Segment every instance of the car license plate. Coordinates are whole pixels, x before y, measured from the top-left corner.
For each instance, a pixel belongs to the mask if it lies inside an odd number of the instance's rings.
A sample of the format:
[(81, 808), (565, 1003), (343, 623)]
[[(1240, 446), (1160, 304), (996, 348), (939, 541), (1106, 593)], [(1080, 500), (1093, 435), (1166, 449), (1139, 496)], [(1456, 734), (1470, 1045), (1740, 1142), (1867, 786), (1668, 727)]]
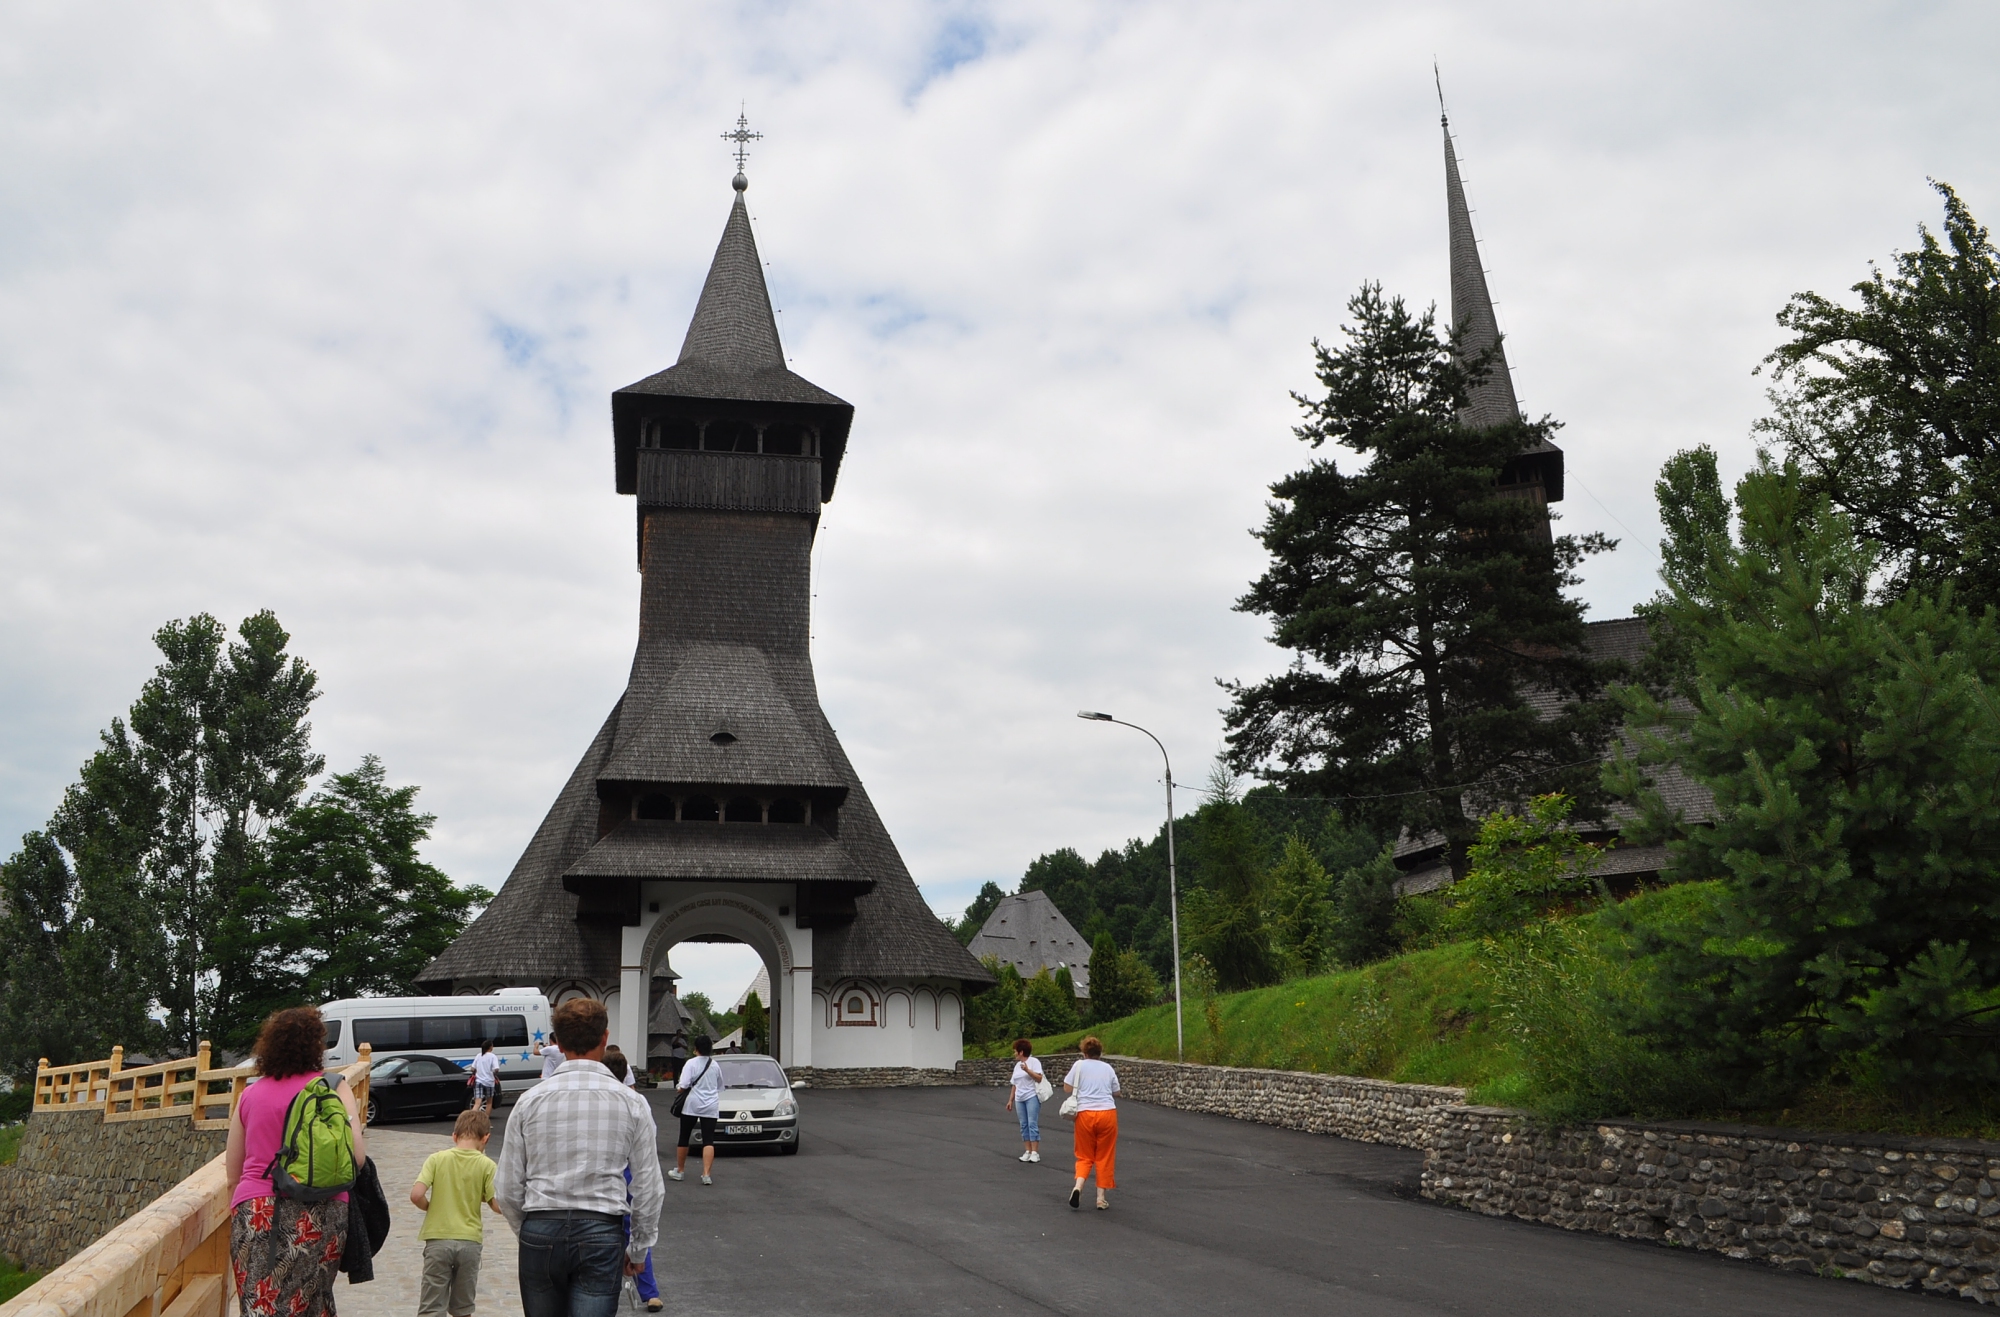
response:
[(725, 1127), (725, 1133), (729, 1135), (741, 1135), (760, 1134), (764, 1131), (762, 1124), (733, 1124)]

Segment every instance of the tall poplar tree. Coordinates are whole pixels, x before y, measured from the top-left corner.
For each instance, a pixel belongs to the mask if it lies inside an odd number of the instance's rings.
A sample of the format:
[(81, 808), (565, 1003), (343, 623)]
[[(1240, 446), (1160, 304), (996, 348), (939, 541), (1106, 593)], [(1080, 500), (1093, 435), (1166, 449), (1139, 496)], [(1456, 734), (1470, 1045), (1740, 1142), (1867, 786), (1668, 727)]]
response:
[(1274, 643), (1295, 654), (1288, 670), (1255, 684), (1232, 683), (1227, 723), (1230, 761), (1299, 793), (1339, 798), (1350, 816), (1385, 833), (1441, 834), (1452, 869), (1462, 876), (1481, 812), (1540, 793), (1561, 791), (1576, 797), (1587, 815), (1598, 800), (1597, 761), (1616, 717), (1601, 688), (1614, 669), (1587, 658), (1582, 605), (1567, 593), (1585, 556), (1613, 547), (1602, 535), (1550, 537), (1541, 503), (1507, 495), (1496, 484), (1504, 466), (1556, 429), (1549, 419), (1469, 429), (1458, 420), (1470, 391), (1496, 366), (1498, 347), (1465, 359), (1428, 310), (1419, 317), (1369, 283), (1348, 304), (1353, 320), (1337, 350), (1315, 343), (1321, 398), (1296, 396), (1307, 417), (1294, 433), (1315, 450), (1335, 444), (1361, 459), (1348, 469), (1326, 456), (1278, 482), (1260, 539), (1272, 563), (1236, 606), (1272, 619)]

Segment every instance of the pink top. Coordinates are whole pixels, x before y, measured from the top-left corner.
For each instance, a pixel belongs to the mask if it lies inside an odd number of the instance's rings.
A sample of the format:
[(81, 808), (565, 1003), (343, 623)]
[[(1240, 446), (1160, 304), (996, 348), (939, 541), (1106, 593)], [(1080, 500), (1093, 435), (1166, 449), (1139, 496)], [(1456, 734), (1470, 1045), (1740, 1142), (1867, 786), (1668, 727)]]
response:
[[(279, 1079), (261, 1079), (248, 1085), (239, 1100), (238, 1115), (244, 1131), (244, 1158), (241, 1175), (230, 1202), (231, 1209), (248, 1200), (273, 1195), (268, 1169), (279, 1149), (285, 1120), (292, 1100), (313, 1080), (320, 1077), (320, 1071)], [(336, 1196), (336, 1201), (346, 1201), (348, 1196), (344, 1191)]]

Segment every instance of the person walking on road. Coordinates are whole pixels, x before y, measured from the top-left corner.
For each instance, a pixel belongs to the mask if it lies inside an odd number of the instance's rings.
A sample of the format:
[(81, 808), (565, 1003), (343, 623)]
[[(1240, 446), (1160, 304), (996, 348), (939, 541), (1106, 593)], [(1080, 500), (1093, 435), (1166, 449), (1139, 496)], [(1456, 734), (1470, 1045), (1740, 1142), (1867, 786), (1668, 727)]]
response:
[[(334, 1283), (349, 1233), (349, 1194), (343, 1191), (320, 1201), (277, 1194), (271, 1166), (280, 1156), (283, 1131), (295, 1097), (322, 1077), (326, 1028), (318, 1009), (309, 1006), (278, 1010), (265, 1019), (253, 1048), (259, 1079), (247, 1087), (230, 1115), (225, 1148), (225, 1178), (234, 1186), (230, 1202), (230, 1257), (242, 1316), (277, 1313), (290, 1317), (331, 1317), (335, 1310)], [(333, 1089), (346, 1112), (354, 1166), (361, 1169), (367, 1161), (365, 1125), (352, 1090), (336, 1075)]]
[(1076, 1179), (1067, 1201), (1073, 1210), (1080, 1207), (1082, 1187), (1094, 1169), (1097, 1179), (1096, 1207), (1101, 1211), (1110, 1208), (1107, 1191), (1115, 1187), (1115, 1158), (1118, 1130), (1114, 1096), (1121, 1088), (1115, 1069), (1102, 1060), (1102, 1043), (1092, 1035), (1081, 1040), (1082, 1058), (1073, 1064), (1065, 1076), (1064, 1087), (1077, 1098), (1074, 1137)]
[(1039, 1148), (1040, 1139), (1039, 1116), (1041, 1105), (1040, 1086), (1045, 1079), (1041, 1064), (1032, 1059), (1032, 1042), (1025, 1038), (1018, 1038), (1013, 1044), (1016, 1062), (1012, 1072), (1008, 1109), (1016, 1111), (1024, 1148), (1019, 1160), (1028, 1163), (1037, 1163), (1041, 1160)]
[(470, 1079), (474, 1087), (474, 1101), (472, 1109), (491, 1113), (495, 1106), (495, 1099), (498, 1089), (499, 1059), (493, 1050), (493, 1043), (489, 1040), (482, 1043), (480, 1055), (472, 1062)]
[(678, 1182), (683, 1179), (689, 1154), (690, 1136), (698, 1124), (702, 1132), (702, 1184), (711, 1186), (715, 1147), (714, 1142), (721, 1087), (711, 1039), (704, 1033), (692, 1039), (697, 1054), (684, 1065), (676, 1087), (687, 1094), (681, 1110), (675, 1167), (667, 1177)]
[[(518, 1276), (524, 1317), (614, 1317), (624, 1277), (638, 1274), (657, 1238), (665, 1187), (660, 1175), (656, 1126), (648, 1102), (614, 1078), (601, 1062), (608, 1039), (608, 1016), (602, 1002), (576, 998), (557, 1007), (552, 1020), (557, 1041), (567, 1061), (516, 1103), (501, 1151), (495, 1197), (518, 1238)], [(625, 1169), (633, 1172), (628, 1210)]]

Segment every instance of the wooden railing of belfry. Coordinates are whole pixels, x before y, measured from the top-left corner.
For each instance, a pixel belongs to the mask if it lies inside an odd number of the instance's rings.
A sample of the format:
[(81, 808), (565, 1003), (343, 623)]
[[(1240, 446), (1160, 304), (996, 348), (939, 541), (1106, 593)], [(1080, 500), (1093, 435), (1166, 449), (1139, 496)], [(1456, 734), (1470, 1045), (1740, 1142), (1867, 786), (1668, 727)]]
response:
[[(229, 1255), (230, 1200), (235, 1186), (227, 1180), (224, 1155), (218, 1156), (0, 1308), (0, 1317), (225, 1317), (234, 1291)], [(196, 1058), (123, 1071), (119, 1049), (108, 1062), (38, 1069), (35, 1111), (101, 1108), (106, 1122), (170, 1117), (193, 1118), (200, 1128), (223, 1127), (254, 1070), (248, 1067), (208, 1070), (208, 1045), (203, 1043)], [(364, 1045), (356, 1062), (341, 1071), (366, 1112), (371, 1049)]]

